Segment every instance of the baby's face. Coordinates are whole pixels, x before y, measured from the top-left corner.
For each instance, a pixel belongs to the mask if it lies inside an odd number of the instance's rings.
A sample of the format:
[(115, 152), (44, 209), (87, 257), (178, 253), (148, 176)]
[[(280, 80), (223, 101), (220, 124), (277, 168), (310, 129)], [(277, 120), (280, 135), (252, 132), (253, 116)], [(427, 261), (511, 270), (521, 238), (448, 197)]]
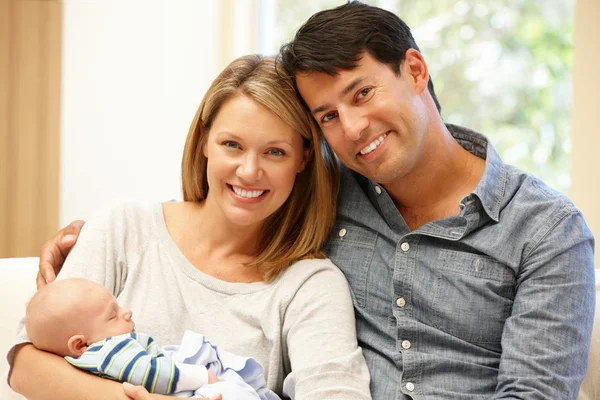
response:
[(105, 288), (99, 285), (90, 291), (87, 300), (88, 304), (83, 315), (80, 316), (85, 319), (88, 330), (88, 345), (99, 341), (111, 336), (116, 336), (128, 333), (135, 332), (135, 324), (132, 318), (132, 311), (119, 306), (114, 296)]

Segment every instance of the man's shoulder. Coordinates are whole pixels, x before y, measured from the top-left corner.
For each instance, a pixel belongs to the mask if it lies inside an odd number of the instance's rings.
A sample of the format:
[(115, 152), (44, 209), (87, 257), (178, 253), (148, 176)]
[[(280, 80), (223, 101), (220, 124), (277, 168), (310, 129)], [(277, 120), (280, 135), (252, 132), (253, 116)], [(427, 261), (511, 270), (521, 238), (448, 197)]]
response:
[(517, 212), (540, 217), (544, 214), (569, 213), (578, 213), (579, 211), (575, 205), (568, 196), (553, 188), (537, 177), (516, 167), (510, 165), (506, 165), (507, 173), (507, 180), (502, 207), (503, 211), (507, 209)]
[(512, 166), (507, 166), (505, 190), (499, 209), (499, 218), (497, 223), (487, 225), (480, 233), (493, 238), (500, 242), (505, 244), (504, 248), (511, 248), (516, 262), (521, 262), (537, 249), (541, 249), (549, 257), (579, 243), (593, 241), (593, 236), (581, 212), (566, 195), (554, 189), (535, 176)]

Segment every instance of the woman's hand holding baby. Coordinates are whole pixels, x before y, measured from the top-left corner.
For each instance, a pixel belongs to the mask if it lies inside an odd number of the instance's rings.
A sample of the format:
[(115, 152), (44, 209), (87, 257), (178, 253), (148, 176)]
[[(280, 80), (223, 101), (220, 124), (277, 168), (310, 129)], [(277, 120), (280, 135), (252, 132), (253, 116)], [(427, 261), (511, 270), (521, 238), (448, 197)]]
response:
[[(148, 400), (171, 399), (173, 398), (165, 395), (150, 394), (144, 387), (131, 385), (130, 383), (124, 382), (123, 387), (125, 393), (130, 399), (135, 400)], [(218, 394), (210, 398), (198, 399), (201, 400), (222, 400), (222, 395)], [(213, 383), (218, 381), (215, 374), (212, 374), (217, 381), (211, 382), (211, 373), (209, 370), (209, 383)]]

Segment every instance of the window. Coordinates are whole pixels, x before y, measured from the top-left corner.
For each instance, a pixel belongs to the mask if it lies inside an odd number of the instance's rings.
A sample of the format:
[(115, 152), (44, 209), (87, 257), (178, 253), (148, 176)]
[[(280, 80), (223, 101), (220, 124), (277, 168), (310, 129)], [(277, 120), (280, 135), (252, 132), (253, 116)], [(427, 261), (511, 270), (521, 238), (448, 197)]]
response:
[[(419, 2), (403, 0), (376, 0), (366, 2), (389, 10), (400, 16), (411, 28), (418, 44), (427, 61), (445, 121), (478, 130), (488, 136), (505, 162), (515, 165), (534, 174), (555, 188), (566, 193), (570, 185), (569, 163), (570, 145), (571, 83), (573, 36), (574, 0), (468, 0), (435, 0)], [(262, 0), (259, 15), (259, 31), (260, 53), (275, 54), (281, 45), (291, 39), (294, 33), (308, 17), (319, 10), (340, 5), (344, 1), (320, 0), (305, 2), (294, 0)]]

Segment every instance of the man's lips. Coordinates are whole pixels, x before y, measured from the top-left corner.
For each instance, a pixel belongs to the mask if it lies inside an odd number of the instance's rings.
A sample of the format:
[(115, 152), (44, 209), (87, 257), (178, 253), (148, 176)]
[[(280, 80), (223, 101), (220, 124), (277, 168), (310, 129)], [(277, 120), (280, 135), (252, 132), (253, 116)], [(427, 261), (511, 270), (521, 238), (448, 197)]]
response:
[(383, 143), (383, 142), (389, 134), (390, 130), (380, 135), (365, 146), (359, 151), (358, 155), (366, 155), (370, 153)]

